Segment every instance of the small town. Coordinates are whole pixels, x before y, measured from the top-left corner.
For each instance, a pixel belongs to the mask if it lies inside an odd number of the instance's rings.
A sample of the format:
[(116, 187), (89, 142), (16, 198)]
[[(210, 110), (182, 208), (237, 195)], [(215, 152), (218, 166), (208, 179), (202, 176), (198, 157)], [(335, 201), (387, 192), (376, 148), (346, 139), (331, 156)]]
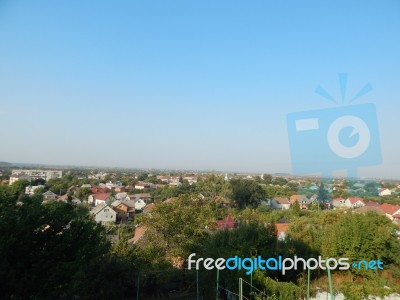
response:
[(397, 130), (400, 126), (400, 0), (306, 1), (160, 0), (135, 1), (85, 0), (0, 1), (0, 300), (400, 300), (400, 144)]
[[(235, 286), (225, 280), (218, 283), (218, 289), (205, 289), (211, 278), (204, 273), (194, 286), (194, 280), (198, 275), (187, 269), (186, 264), (189, 249), (201, 253), (210, 253), (213, 258), (217, 252), (227, 254), (232, 251), (215, 251), (218, 244), (239, 239), (241, 234), (254, 236), (254, 243), (267, 243), (276, 249), (273, 253), (290, 253), (289, 249), (299, 247), (295, 253), (303, 253), (307, 256), (320, 251), (329, 243), (346, 243), (346, 236), (338, 236), (340, 228), (330, 229), (331, 226), (347, 226), (349, 222), (362, 223), (369, 219), (378, 227), (369, 230), (386, 230), (395, 244), (400, 244), (400, 182), (395, 180), (350, 180), (341, 178), (319, 179), (314, 177), (278, 176), (266, 174), (204, 173), (173, 171), (65, 169), (25, 169), (1, 168), (1, 188), (17, 192), (17, 209), (37, 203), (45, 209), (74, 210), (100, 226), (106, 242), (110, 244), (112, 253), (123, 254), (124, 258), (135, 262), (126, 263), (128, 277), (123, 285), (124, 297), (135, 299), (189, 298), (198, 295), (208, 299), (213, 293), (222, 299), (233, 299)], [(275, 273), (276, 279), (268, 284), (269, 290), (254, 290), (254, 300), (269, 294), (279, 296), (281, 292), (279, 275)], [(323, 276), (315, 274), (310, 289), (321, 296), (328, 288)], [(339, 251), (335, 256), (359, 249), (367, 232), (350, 231), (347, 236), (360, 239), (343, 253)], [(293, 295), (303, 296), (304, 290), (294, 285), (289, 288)], [(393, 288), (387, 290), (392, 296), (397, 292), (398, 282), (393, 276)], [(383, 247), (381, 251), (387, 251), (387, 239), (381, 246), (378, 241), (373, 241), (373, 247)], [(350, 275), (333, 274), (334, 282)], [(285, 278), (297, 278), (296, 272), (287, 274)], [(42, 231), (51, 230), (50, 224), (44, 224)], [(398, 266), (393, 265), (390, 269), (383, 271), (392, 273)], [(338, 291), (346, 293), (343, 284)], [(241, 251), (239, 244), (231, 248)], [(225, 278), (232, 278), (233, 274), (227, 274)], [(335, 230), (327, 237), (328, 230)], [(198, 248), (203, 242), (206, 248)]]

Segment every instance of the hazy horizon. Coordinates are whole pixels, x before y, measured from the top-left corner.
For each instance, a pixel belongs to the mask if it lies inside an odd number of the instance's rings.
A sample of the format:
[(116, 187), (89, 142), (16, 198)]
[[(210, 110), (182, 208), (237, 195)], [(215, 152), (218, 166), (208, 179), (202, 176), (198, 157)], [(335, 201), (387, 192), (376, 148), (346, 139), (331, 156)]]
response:
[(338, 73), (348, 73), (347, 100), (355, 95), (365, 84), (371, 83), (373, 90), (352, 104), (376, 103), (383, 164), (358, 170), (361, 177), (400, 179), (399, 141), (396, 129), (400, 127), (399, 109), (400, 81), (400, 3), (396, 0), (383, 2), (340, 1), (323, 3), (319, 1), (289, 2), (284, 3), (257, 1), (250, 4), (238, 1), (202, 2), (172, 1), (121, 2), (77, 1), (0, 2), (0, 35), (2, 39), (0, 50), (0, 162), (29, 162), (54, 165), (101, 166), (152, 169), (218, 170), (223, 172), (292, 173), (286, 117), (289, 113), (338, 107), (314, 92), (320, 84), (334, 97), (340, 99)]

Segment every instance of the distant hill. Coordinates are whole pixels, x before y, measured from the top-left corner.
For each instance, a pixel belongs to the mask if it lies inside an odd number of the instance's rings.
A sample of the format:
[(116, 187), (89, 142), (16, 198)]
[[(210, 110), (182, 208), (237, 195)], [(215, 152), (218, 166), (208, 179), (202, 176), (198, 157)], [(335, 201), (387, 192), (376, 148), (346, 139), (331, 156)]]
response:
[(0, 161), (0, 167), (11, 167), (14, 165), (12, 163), (4, 162)]

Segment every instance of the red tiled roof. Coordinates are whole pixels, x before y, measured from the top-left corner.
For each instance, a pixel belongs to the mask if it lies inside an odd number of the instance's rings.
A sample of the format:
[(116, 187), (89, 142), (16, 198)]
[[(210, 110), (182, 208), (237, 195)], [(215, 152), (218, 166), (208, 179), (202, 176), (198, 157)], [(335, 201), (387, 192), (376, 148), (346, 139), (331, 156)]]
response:
[(359, 201), (363, 203), (364, 203), (363, 199), (359, 197), (352, 197), (348, 198), (348, 199), (352, 205), (353, 204), (354, 204)]
[(135, 229), (134, 237), (128, 240), (128, 243), (132, 243), (134, 244), (140, 240), (142, 238), (144, 234), (147, 229), (145, 226), (140, 226)]
[(385, 203), (380, 206), (381, 210), (385, 212), (387, 214), (392, 215), (398, 211), (399, 209), (400, 211), (400, 206), (398, 205), (394, 205), (386, 203)]
[(232, 229), (238, 226), (238, 222), (234, 220), (232, 216), (229, 214), (225, 219), (221, 220), (217, 220), (217, 225), (219, 229)]
[(286, 198), (278, 197), (273, 199), (275, 200), (275, 201), (280, 204), (290, 204), (289, 200)]
[(110, 193), (99, 193), (101, 194), (96, 194), (94, 195), (94, 199), (99, 200), (105, 200), (110, 197)]
[(290, 196), (290, 202), (292, 203), (296, 201), (303, 200), (305, 200), (307, 197), (304, 195), (300, 195), (297, 194)]
[(93, 186), (91, 190), (93, 194), (95, 194), (106, 193), (110, 191), (110, 189), (106, 188), (94, 187)]
[(150, 212), (154, 209), (155, 205), (154, 203), (151, 203), (147, 205), (143, 208), (142, 212)]
[(275, 226), (275, 228), (277, 236), (281, 235), (282, 233), (286, 233), (288, 230), (290, 224), (288, 223), (276, 223)]

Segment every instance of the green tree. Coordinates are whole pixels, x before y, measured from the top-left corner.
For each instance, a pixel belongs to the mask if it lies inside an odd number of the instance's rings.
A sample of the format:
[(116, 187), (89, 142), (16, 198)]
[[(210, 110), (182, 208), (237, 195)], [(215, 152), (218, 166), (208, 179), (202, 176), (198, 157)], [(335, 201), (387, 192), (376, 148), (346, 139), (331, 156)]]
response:
[(18, 198), (23, 196), (25, 192), (25, 187), (29, 186), (31, 182), (25, 179), (21, 179), (16, 181), (11, 185), (11, 191), (14, 197)]
[(146, 236), (146, 240), (160, 251), (158, 254), (164, 257), (186, 257), (192, 250), (201, 245), (202, 241), (208, 234), (208, 229), (215, 227), (215, 221), (211, 207), (209, 202), (200, 198), (190, 195), (184, 195), (173, 199), (170, 203), (158, 203), (150, 215), (144, 215), (140, 221), (140, 225), (147, 227)]
[(11, 189), (0, 188), (0, 295), (7, 299), (113, 299), (123, 297), (124, 285), (131, 271), (132, 265), (125, 264), (124, 259), (111, 254), (110, 245), (105, 238), (104, 229), (90, 218), (87, 211), (83, 211), (68, 203), (57, 202), (45, 205), (35, 196), (20, 198), (21, 203), (17, 203)]
[(216, 196), (229, 197), (231, 196), (231, 192), (229, 183), (225, 181), (223, 176), (218, 176), (214, 174), (210, 175), (206, 177), (201, 179), (200, 178), (196, 186), (198, 192), (202, 194), (204, 196), (209, 199), (214, 199)]
[(81, 187), (76, 190), (75, 195), (78, 199), (86, 201), (91, 193), (92, 195), (92, 192), (90, 188)]
[(267, 198), (267, 194), (260, 184), (252, 180), (240, 179), (233, 179), (230, 181), (232, 192), (232, 198), (238, 206), (240, 208), (244, 208), (250, 206), (255, 208), (259, 205), (261, 201)]

